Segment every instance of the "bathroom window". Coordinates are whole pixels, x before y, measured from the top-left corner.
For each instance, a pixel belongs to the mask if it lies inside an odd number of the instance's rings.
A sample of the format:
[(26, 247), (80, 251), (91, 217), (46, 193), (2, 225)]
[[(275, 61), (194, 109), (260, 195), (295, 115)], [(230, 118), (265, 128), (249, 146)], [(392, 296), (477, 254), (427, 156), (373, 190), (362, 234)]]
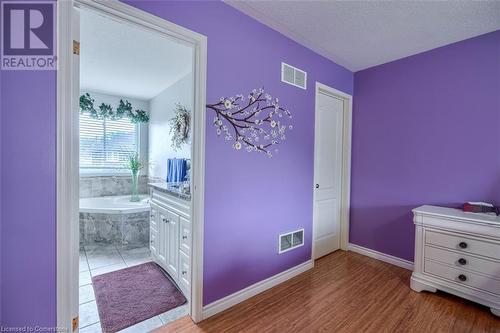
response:
[(133, 124), (130, 120), (125, 118), (118, 120), (104, 120), (94, 119), (86, 114), (80, 114), (80, 171), (86, 173), (118, 173), (126, 171), (126, 166), (129, 154), (139, 153), (139, 125)]

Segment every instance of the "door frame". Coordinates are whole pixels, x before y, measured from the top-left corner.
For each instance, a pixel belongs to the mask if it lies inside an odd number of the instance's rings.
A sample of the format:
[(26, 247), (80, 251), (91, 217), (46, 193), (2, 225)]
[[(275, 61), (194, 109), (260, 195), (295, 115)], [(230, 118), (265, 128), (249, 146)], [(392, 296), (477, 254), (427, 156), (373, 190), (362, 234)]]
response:
[[(318, 137), (316, 129), (319, 127), (318, 106), (318, 97), (320, 93), (327, 94), (344, 101), (342, 137), (341, 189), (340, 214), (340, 248), (343, 250), (348, 250), (349, 236), (349, 221), (350, 199), (350, 189), (351, 181), (350, 177), (351, 171), (351, 153), (352, 131), (352, 104), (353, 96), (316, 81), (315, 90), (315, 127), (314, 150), (314, 180), (316, 180), (316, 170), (318, 151)], [(317, 221), (317, 214), (315, 206), (316, 196), (316, 190), (313, 188), (313, 212), (312, 245), (312, 258), (315, 259), (315, 242), (314, 238)]]
[(193, 113), (192, 162), (192, 197), (191, 204), (193, 235), (193, 250), (191, 258), (191, 305), (189, 312), (195, 322), (202, 321), (203, 269), (204, 194), (206, 77), (207, 65), (207, 37), (116, 0), (66, 0), (57, 2), (57, 52), (58, 56), (57, 89), (57, 202), (56, 210), (57, 258), (57, 326), (71, 330), (75, 325), (74, 319), (78, 317), (79, 235), (78, 219), (79, 177), (78, 111), (68, 112), (66, 110), (78, 110), (77, 101), (78, 96), (73, 96), (72, 90), (78, 78), (78, 73), (73, 66), (73, 46), (72, 27), (78, 20), (73, 17), (73, 8), (87, 8), (104, 14), (120, 21), (139, 26), (191, 45), (194, 50), (194, 92), (195, 96)]

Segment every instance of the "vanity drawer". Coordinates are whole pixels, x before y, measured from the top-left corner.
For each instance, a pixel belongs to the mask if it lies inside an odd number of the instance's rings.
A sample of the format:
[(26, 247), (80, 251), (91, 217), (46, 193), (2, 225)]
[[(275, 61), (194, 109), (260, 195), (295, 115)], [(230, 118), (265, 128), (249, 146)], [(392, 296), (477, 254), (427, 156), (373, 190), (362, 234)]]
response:
[(190, 257), (182, 251), (179, 251), (179, 286), (183, 292), (186, 297), (189, 298), (190, 290), (190, 279), (191, 275), (190, 264)]
[(487, 277), (449, 266), (426, 259), (424, 265), (424, 269), (425, 273), (432, 274), (454, 283), (479, 289), (500, 295), (500, 280)]
[(150, 216), (150, 226), (157, 230), (158, 230), (158, 206), (154, 205), (156, 204), (151, 203)]
[(157, 256), (158, 254), (158, 233), (155, 229), (151, 228), (150, 231), (150, 250), (153, 255)]
[(182, 250), (185, 254), (190, 255), (191, 253), (190, 248), (191, 250), (191, 222), (186, 219), (182, 217), (180, 217), (180, 229), (179, 238), (180, 250)]
[(451, 266), (455, 266), (459, 269), (463, 268), (463, 269), (475, 271), (484, 274), (490, 275), (499, 279), (500, 279), (500, 262), (476, 257), (463, 253), (459, 253), (426, 245), (425, 250), (425, 258), (441, 262)]
[(491, 242), (486, 240), (481, 240), (464, 237), (458, 234), (449, 234), (428, 230), (425, 231), (425, 243), (452, 249), (466, 253), (470, 253), (488, 257), (500, 260), (500, 244)]

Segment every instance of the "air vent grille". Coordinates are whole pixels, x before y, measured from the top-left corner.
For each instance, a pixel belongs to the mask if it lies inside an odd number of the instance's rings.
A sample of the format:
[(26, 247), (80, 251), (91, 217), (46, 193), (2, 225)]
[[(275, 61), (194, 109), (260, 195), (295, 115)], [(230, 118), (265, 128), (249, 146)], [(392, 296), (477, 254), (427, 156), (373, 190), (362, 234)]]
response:
[(279, 235), (279, 253), (283, 253), (304, 245), (304, 228), (299, 230)]
[(307, 73), (304, 71), (282, 62), (281, 75), (281, 81), (292, 85), (300, 88), (306, 90), (307, 84)]

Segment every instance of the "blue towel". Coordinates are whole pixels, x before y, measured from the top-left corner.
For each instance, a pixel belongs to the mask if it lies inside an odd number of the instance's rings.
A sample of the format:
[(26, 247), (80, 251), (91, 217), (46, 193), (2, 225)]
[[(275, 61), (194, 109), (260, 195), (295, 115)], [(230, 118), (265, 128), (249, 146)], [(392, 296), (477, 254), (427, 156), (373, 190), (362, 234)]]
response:
[(175, 159), (168, 159), (167, 162), (167, 177), (166, 179), (167, 183), (175, 183), (182, 182), (184, 181), (186, 177), (187, 167), (187, 160), (185, 159), (179, 159), (173, 158)]

